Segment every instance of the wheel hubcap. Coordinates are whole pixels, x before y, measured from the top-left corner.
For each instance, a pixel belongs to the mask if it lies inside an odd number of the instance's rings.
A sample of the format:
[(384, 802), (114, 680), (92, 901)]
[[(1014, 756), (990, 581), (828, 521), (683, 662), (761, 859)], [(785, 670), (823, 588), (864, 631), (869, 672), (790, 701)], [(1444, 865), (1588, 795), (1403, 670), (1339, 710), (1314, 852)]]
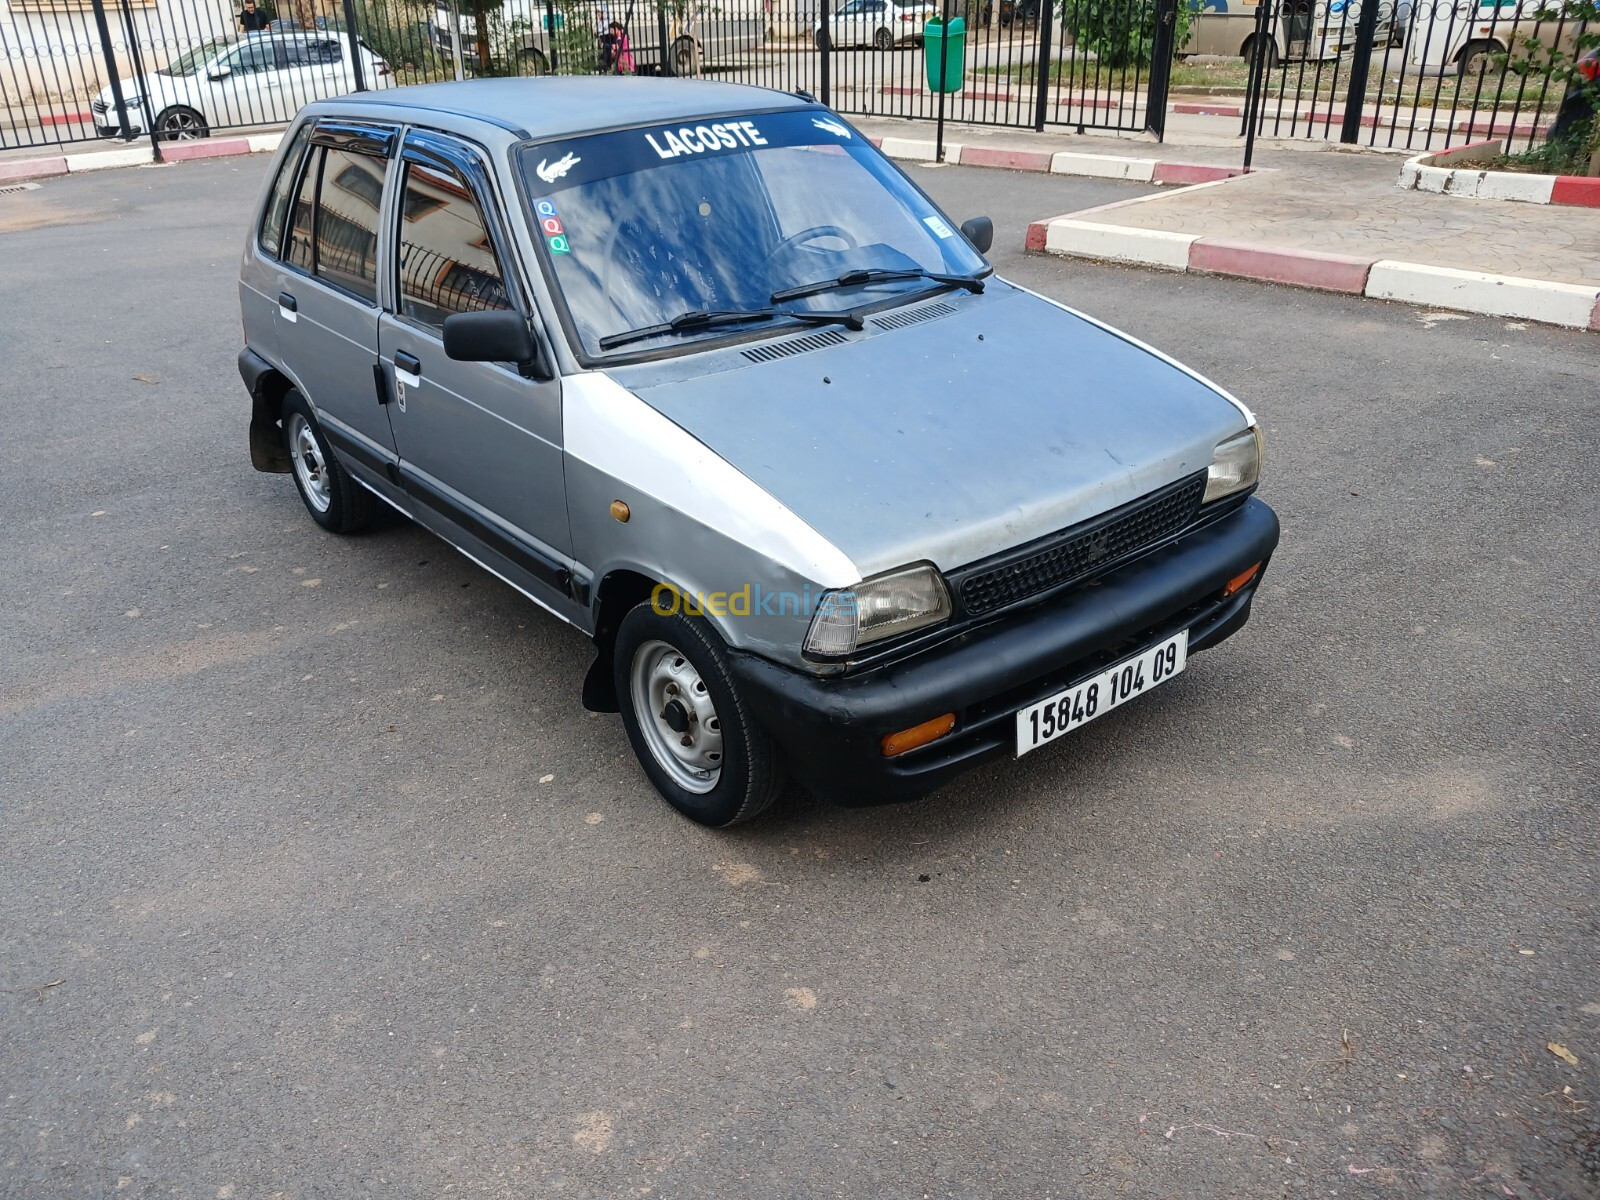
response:
[(290, 418), (289, 437), (290, 452), (296, 477), (309, 503), (319, 512), (326, 512), (331, 504), (331, 494), (326, 463), (309, 423), (301, 414), (297, 413)]
[(164, 124), (164, 131), (172, 137), (178, 140), (195, 140), (198, 136), (199, 124), (192, 115), (181, 113), (175, 113), (167, 118)]
[(677, 784), (690, 792), (701, 795), (714, 789), (719, 780), (724, 754), (722, 726), (706, 684), (687, 657), (667, 643), (657, 640), (643, 643), (634, 654), (630, 669), (630, 689), (634, 713), (652, 756)]

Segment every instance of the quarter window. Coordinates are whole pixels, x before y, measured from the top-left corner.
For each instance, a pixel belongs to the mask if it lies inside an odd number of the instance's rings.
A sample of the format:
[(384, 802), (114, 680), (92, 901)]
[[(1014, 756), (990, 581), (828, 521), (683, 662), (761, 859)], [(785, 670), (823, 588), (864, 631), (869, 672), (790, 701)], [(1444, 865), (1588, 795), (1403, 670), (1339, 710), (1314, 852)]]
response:
[(452, 313), (511, 308), (501, 267), (489, 237), (483, 213), (470, 188), (456, 173), (412, 162), (406, 168), (399, 247), (400, 314), (435, 329)]
[(271, 256), (277, 256), (281, 248), (283, 233), (295, 180), (309, 134), (310, 124), (304, 124), (296, 133), (284, 158), (265, 211), (260, 239), (263, 250)]

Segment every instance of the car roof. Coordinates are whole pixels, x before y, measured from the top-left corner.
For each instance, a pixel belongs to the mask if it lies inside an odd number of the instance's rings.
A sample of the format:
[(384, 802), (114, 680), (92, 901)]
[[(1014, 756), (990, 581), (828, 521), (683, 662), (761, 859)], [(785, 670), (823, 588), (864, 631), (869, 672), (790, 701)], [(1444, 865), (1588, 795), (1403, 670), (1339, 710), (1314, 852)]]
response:
[(427, 84), (350, 94), (314, 107), (319, 114), (333, 109), (353, 117), (404, 119), (433, 114), (458, 118), (441, 124), (457, 125), (475, 120), (514, 132), (519, 137), (537, 139), (586, 133), (636, 125), (696, 120), (735, 113), (809, 107), (815, 103), (793, 94), (745, 85), (699, 80), (604, 76), (548, 76), (535, 78), (504, 78)]

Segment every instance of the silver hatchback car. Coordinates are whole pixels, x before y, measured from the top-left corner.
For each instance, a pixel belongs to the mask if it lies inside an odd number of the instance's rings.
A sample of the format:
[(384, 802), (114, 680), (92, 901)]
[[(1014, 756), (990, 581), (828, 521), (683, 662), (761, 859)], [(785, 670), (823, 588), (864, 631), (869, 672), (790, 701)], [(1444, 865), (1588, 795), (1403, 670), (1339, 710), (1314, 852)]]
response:
[(993, 228), (981, 217), (958, 227), (856, 129), (808, 97), (711, 82), (623, 78), (544, 78), (406, 87), (310, 104), (284, 139), (249, 234), (240, 278), (253, 465), (291, 474), (313, 519), (328, 531), (352, 533), (385, 501), (595, 641), (598, 654), (581, 692), (589, 709), (619, 712), (646, 776), (684, 816), (718, 827), (761, 813), (791, 777), (846, 804), (910, 799), (989, 757), (1026, 754), (1162, 684), (1243, 625), (1279, 533), (1276, 517), (1257, 497), (1261, 433), (1247, 408), (1196, 374), (1095, 320), (995, 277), (984, 259)]

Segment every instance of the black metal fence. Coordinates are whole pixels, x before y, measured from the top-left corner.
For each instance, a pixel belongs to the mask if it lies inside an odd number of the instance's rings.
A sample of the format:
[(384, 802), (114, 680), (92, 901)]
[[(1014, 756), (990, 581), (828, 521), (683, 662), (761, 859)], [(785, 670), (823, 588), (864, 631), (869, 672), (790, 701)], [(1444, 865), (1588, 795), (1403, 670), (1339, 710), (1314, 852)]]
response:
[(1282, 138), (1321, 138), (1385, 148), (1436, 149), (1504, 137), (1508, 150), (1531, 149), (1545, 140), (1564, 97), (1573, 62), (1596, 43), (1600, 22), (1593, 0), (1362, 0), (1338, 0), (1312, 8), (1302, 0), (1283, 0), (1277, 6), (1261, 3), (1252, 44), (1252, 73), (1242, 132)]
[(1165, 73), (1172, 60), (1172, 17), (1180, 0), (255, 0), (11, 0), (13, 25), (0, 25), (0, 148), (144, 135), (159, 141), (284, 124), (308, 100), (353, 90), (480, 76), (614, 71), (712, 77), (816, 95), (844, 113), (1042, 129), (1048, 126), (1161, 132), (1165, 120)]

